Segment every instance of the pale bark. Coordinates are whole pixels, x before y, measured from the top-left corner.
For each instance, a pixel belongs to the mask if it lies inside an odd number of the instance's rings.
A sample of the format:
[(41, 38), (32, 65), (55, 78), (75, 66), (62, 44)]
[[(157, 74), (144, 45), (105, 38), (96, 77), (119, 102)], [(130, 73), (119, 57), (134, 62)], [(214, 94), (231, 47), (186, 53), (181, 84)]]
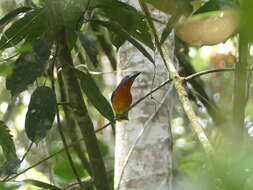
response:
[[(123, 174), (119, 190), (156, 190), (169, 189), (172, 176), (172, 140), (170, 128), (170, 116), (171, 108), (173, 103), (172, 86), (168, 85), (157, 92), (132, 109), (129, 114), (129, 121), (125, 122), (118, 122), (116, 128), (115, 170), (115, 188), (117, 188), (125, 161), (127, 155), (131, 146), (134, 144), (139, 133), (143, 127), (147, 127), (147, 130), (145, 131), (130, 157)], [(156, 68), (135, 48), (128, 43), (126, 43), (120, 50), (119, 54), (118, 77), (117, 75), (118, 82), (126, 75), (138, 71), (143, 73), (137, 77), (132, 88), (133, 102), (147, 93), (152, 89), (167, 79), (169, 78), (168, 73), (159, 55), (155, 52)], [(154, 15), (160, 19), (166, 19), (165, 15), (159, 14)], [(170, 45), (170, 52), (173, 52), (173, 43), (166, 42)], [(151, 56), (155, 53), (151, 52)], [(152, 80), (155, 75), (154, 81)], [(133, 1), (135, 4), (137, 1)]]

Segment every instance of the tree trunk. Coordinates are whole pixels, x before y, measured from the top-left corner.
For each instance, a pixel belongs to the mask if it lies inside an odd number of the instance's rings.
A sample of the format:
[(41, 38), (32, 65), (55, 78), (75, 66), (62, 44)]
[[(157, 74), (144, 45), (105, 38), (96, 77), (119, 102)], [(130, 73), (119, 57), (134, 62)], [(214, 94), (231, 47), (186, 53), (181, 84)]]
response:
[[(172, 93), (172, 86), (168, 85), (152, 95), (152, 97), (147, 98), (131, 110), (129, 114), (129, 121), (125, 122), (118, 122), (116, 126), (116, 139), (115, 162), (115, 189), (119, 188), (121, 190), (136, 190), (142, 190), (169, 189), (172, 177), (172, 139), (170, 127), (170, 116), (173, 99)], [(119, 54), (118, 74), (117, 76), (118, 82), (126, 75), (139, 71), (143, 72), (136, 79), (132, 88), (133, 102), (149, 92), (153, 88), (157, 86), (167, 79), (168, 79), (168, 72), (165, 67), (160, 56), (156, 53), (155, 55), (156, 67), (151, 63), (135, 48), (128, 43), (127, 43), (120, 49)], [(139, 133), (144, 127), (146, 129), (138, 142), (129, 158), (122, 176), (122, 170), (125, 164), (126, 158), (131, 147), (135, 142)], [(166, 16), (160, 13), (158, 14), (153, 12), (156, 18), (161, 20), (166, 20)], [(173, 52), (172, 40), (168, 43), (170, 52)], [(134, 1), (134, 7), (137, 7), (137, 1)], [(150, 52), (152, 56), (155, 53)], [(157, 30), (160, 30), (159, 25)]]

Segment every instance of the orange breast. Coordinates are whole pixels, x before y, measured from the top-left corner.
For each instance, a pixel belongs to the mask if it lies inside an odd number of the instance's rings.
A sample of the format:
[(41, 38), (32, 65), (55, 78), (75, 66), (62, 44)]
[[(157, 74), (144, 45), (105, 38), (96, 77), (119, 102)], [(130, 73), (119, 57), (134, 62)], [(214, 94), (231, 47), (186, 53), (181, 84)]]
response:
[(139, 71), (138, 73), (137, 73), (130, 75), (127, 76), (122, 79), (120, 83), (115, 90), (112, 95), (111, 100), (113, 108), (116, 114), (123, 114), (130, 106), (132, 102), (132, 98), (130, 90), (131, 90), (131, 87), (135, 79), (140, 73)]
[(115, 112), (115, 113), (120, 114), (124, 113), (129, 107), (131, 105), (132, 101), (132, 97), (130, 92), (130, 88), (124, 87), (123, 87), (114, 92), (113, 96), (111, 102), (112, 100), (112, 105)]

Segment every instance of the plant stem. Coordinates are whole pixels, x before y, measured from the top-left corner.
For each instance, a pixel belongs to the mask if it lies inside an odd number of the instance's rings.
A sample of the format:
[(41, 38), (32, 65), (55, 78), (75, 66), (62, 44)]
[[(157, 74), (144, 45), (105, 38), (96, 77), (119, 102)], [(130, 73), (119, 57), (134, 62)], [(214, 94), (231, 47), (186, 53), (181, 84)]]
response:
[(89, 115), (85, 104), (83, 98), (79, 84), (76, 76), (72, 69), (74, 67), (72, 58), (66, 42), (65, 36), (65, 32), (62, 31), (58, 42), (59, 46), (59, 60), (62, 67), (62, 71), (66, 86), (70, 103), (73, 113), (81, 132), (85, 142), (92, 170), (95, 185), (98, 190), (109, 190), (109, 184), (107, 178), (104, 162), (101, 154), (99, 148), (92, 121)]
[[(57, 105), (56, 106), (56, 115), (58, 130), (59, 132), (64, 146), (65, 152), (69, 161), (69, 163), (73, 173), (75, 176), (81, 189), (84, 189), (84, 187), (81, 180), (79, 175), (75, 166), (71, 155), (69, 151), (69, 150), (65, 136), (63, 132), (63, 129), (61, 124), (60, 119), (59, 109)], [(56, 94), (55, 87), (54, 79), (52, 79), (52, 88), (55, 94)]]
[[(76, 124), (69, 106), (67, 105), (63, 105), (63, 109), (65, 116), (67, 125), (66, 127), (72, 143), (74, 143), (78, 137), (77, 133), (76, 132)], [(88, 172), (91, 177), (92, 175), (91, 169), (89, 163), (81, 146), (80, 143), (76, 143), (73, 147), (83, 166)], [(58, 81), (60, 90), (61, 100), (63, 102), (68, 101), (67, 99), (66, 90), (64, 86), (64, 85), (61, 73), (59, 73), (58, 76)]]
[(233, 120), (232, 134), (233, 140), (240, 141), (242, 140), (243, 136), (244, 123), (245, 113), (245, 109), (247, 98), (247, 94), (248, 88), (247, 90), (248, 69), (248, 63), (247, 59), (249, 54), (249, 50), (248, 43), (244, 30), (242, 28), (239, 35), (239, 61), (235, 66), (234, 84), (233, 99), (233, 112), (232, 116), (233, 116), (232, 122)]

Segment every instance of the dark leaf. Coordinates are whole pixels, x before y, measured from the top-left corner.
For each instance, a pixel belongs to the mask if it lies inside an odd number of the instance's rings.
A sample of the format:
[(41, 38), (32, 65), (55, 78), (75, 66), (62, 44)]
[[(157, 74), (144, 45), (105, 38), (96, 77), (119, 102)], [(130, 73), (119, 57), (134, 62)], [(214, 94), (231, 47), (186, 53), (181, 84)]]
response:
[(38, 87), (33, 93), (30, 100), (27, 113), (26, 112), (25, 127), (26, 133), (29, 139), (33, 142), (37, 143), (45, 137), (49, 129), (51, 129), (54, 119), (56, 111), (56, 97), (54, 93), (51, 88), (44, 86), (40, 87)]
[(112, 43), (117, 49), (117, 50), (125, 43), (126, 39), (121, 37), (121, 36), (118, 35), (113, 32), (110, 32), (109, 30), (110, 38)]
[(97, 20), (93, 20), (90, 22), (94, 22), (92, 23), (97, 24), (105, 27), (109, 30), (113, 32), (126, 40), (127, 40), (132, 44), (146, 57), (153, 63), (154, 63), (154, 61), (152, 57), (140, 43), (130, 36), (130, 34), (126, 31), (118, 24), (114, 22), (110, 22)]
[(64, 8), (63, 13), (64, 15), (63, 20), (65, 28), (67, 44), (70, 50), (74, 47), (75, 44), (77, 39), (77, 35), (76, 31), (79, 31), (83, 23), (83, 18), (84, 20), (83, 13), (83, 12), (85, 8), (85, 1), (83, 0), (77, 0), (73, 1), (69, 1), (65, 7)]
[(111, 121), (114, 119), (114, 114), (112, 108), (110, 104), (107, 100), (102, 94), (96, 83), (90, 75), (90, 74), (82, 72), (82, 71), (75, 69), (77, 70), (75, 70), (77, 74), (79, 79), (80, 79), (81, 87), (84, 92), (88, 98), (89, 100), (100, 113), (106, 118)]
[(99, 6), (107, 4), (111, 4), (115, 2), (115, 0), (94, 0), (90, 1), (89, 5), (94, 8), (98, 7)]
[(10, 133), (10, 131), (3, 121), (0, 121), (0, 144), (2, 148), (4, 155), (6, 158), (6, 160), (10, 160), (17, 159), (16, 151), (15, 146), (13, 141), (12, 136)]
[(62, 190), (62, 189), (54, 185), (49, 184), (41, 181), (30, 179), (26, 179), (28, 180), (23, 180), (24, 183), (33, 185), (34, 186), (40, 187), (44, 189), (53, 190)]
[(94, 66), (97, 67), (98, 63), (98, 58), (97, 60), (98, 52), (98, 51), (96, 47), (89, 39), (86, 35), (82, 33), (78, 33), (78, 36), (81, 43), (86, 52)]
[(0, 27), (7, 24), (15, 17), (19, 14), (22, 13), (26, 12), (32, 9), (29, 7), (20, 7), (22, 8), (18, 8), (10, 12), (0, 19)]
[(48, 41), (42, 38), (38, 39), (33, 43), (33, 49), (34, 51), (41, 60), (48, 60), (50, 55), (50, 51), (51, 45), (52, 44), (48, 43)]
[[(113, 46), (112, 38), (109, 38), (110, 33), (106, 31), (107, 30), (103, 27), (96, 25), (89, 24), (94, 32), (98, 33), (97, 38), (97, 40), (102, 49), (109, 60), (114, 71), (117, 67), (117, 62), (116, 53)], [(96, 15), (94, 15), (94, 18), (96, 18)]]
[(12, 72), (10, 76), (7, 77), (6, 82), (6, 88), (11, 91), (11, 94), (14, 95), (18, 94), (23, 91), (26, 90), (28, 85), (33, 83), (36, 79), (38, 77), (42, 74), (45, 68), (48, 59), (50, 54), (50, 46), (45, 40), (39, 39), (33, 43), (33, 50), (34, 51), (21, 54), (18, 59), (14, 62), (14, 67)]
[(214, 11), (222, 10), (223, 8), (236, 7), (236, 5), (230, 0), (210, 0), (207, 2), (202, 6), (194, 12), (194, 14), (198, 14), (207, 12)]
[(1, 38), (0, 43), (0, 49), (7, 48), (14, 46), (20, 42), (22, 40), (26, 39), (26, 41), (31, 41), (42, 35), (46, 30), (48, 26), (47, 24), (46, 13), (45, 9), (37, 9), (28, 13), (23, 17), (13, 23), (4, 33)]
[(174, 26), (178, 21), (181, 15), (180, 13), (176, 13), (172, 15), (169, 19), (165, 29), (163, 30), (160, 42), (160, 44), (163, 44), (164, 42), (168, 37), (172, 30)]
[(7, 160), (4, 164), (0, 169), (0, 175), (9, 175), (16, 174), (19, 167), (20, 167), (21, 161), (18, 159), (10, 159), (12, 160)]
[(101, 8), (100, 9), (104, 15), (105, 16), (111, 20), (111, 21), (116, 22), (122, 26), (129, 34), (143, 43), (149, 47), (149, 48), (154, 49), (154, 45), (153, 44), (151, 35), (149, 31), (149, 28), (146, 22), (146, 20), (143, 14), (133, 7), (125, 3), (115, 0), (116, 1), (111, 1), (109, 4), (107, 1), (103, 1), (96, 6), (96, 7)]

